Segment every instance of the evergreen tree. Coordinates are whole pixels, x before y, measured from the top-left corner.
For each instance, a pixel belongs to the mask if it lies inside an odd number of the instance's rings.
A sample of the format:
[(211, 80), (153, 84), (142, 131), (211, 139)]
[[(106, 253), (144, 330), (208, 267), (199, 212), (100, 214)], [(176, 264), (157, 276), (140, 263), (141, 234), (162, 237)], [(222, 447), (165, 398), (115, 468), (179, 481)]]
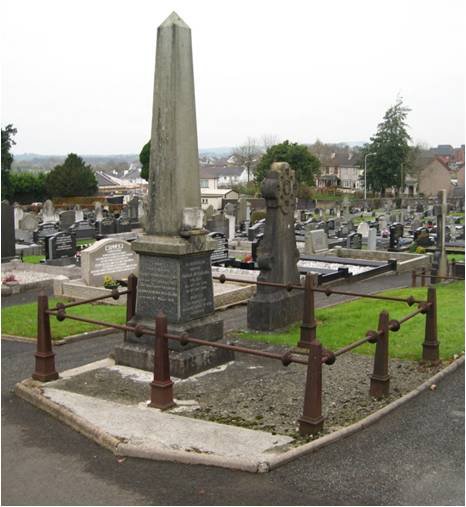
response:
[(94, 173), (90, 165), (86, 165), (80, 157), (75, 154), (71, 153), (67, 157), (63, 164), (55, 167), (46, 177), (46, 191), (50, 196), (55, 197), (84, 196), (93, 196), (97, 191), (97, 181)]
[(384, 195), (387, 188), (393, 187), (397, 189), (404, 186), (404, 179), (411, 168), (410, 148), (408, 143), (411, 139), (407, 131), (408, 126), (406, 122), (407, 115), (410, 109), (404, 105), (400, 97), (394, 106), (390, 107), (386, 112), (382, 121), (378, 126), (376, 134), (370, 139), (370, 143), (361, 150), (361, 167), (364, 167), (364, 158), (366, 154), (374, 154), (367, 158), (367, 187)]
[(11, 199), (12, 188), (11, 190), (10, 172), (13, 161), (13, 156), (10, 152), (12, 146), (17, 143), (12, 138), (17, 134), (17, 130), (12, 124), (8, 124), (5, 129), (1, 129), (1, 199)]
[(262, 157), (259, 162), (255, 171), (258, 183), (264, 179), (273, 162), (288, 162), (290, 166), (295, 172), (298, 183), (314, 186), (314, 181), (320, 166), (320, 162), (308, 149), (305, 145), (301, 145), (297, 143), (291, 143), (287, 140), (282, 143), (270, 147)]
[(140, 153), (139, 158), (140, 162), (142, 166), (141, 173), (141, 177), (145, 179), (147, 182), (149, 179), (149, 173), (150, 155), (150, 151), (151, 143), (149, 140), (143, 147)]

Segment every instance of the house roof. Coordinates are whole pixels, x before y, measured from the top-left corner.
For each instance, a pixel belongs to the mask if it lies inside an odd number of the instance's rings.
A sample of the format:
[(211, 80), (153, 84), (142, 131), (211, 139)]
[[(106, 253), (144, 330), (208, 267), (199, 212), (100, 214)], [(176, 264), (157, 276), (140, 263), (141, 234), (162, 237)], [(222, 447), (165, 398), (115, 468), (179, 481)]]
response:
[(206, 197), (224, 197), (228, 194), (234, 192), (232, 193), (237, 193), (231, 189), (224, 189), (218, 188), (220, 189), (215, 189), (201, 188), (201, 196)]
[(223, 177), (229, 177), (240, 176), (244, 170), (244, 167), (234, 166), (224, 166), (213, 165), (209, 166), (200, 166), (200, 178), (205, 179), (213, 179)]
[(454, 148), (450, 145), (439, 145), (435, 148), (431, 148), (430, 151), (434, 154), (438, 156), (450, 156), (454, 155)]
[(118, 178), (113, 177), (106, 173), (102, 171), (95, 171), (95, 176), (99, 187), (112, 186), (121, 185), (121, 183)]

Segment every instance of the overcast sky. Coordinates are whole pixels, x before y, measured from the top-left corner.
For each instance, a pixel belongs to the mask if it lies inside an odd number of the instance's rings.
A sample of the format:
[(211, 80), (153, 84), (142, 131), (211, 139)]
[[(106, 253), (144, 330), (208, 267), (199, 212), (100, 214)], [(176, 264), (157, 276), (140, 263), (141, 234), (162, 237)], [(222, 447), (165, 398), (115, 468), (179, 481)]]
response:
[(199, 148), (240, 145), (248, 136), (260, 138), (265, 134), (300, 142), (364, 141), (373, 135), (387, 108), (394, 104), (399, 93), (412, 110), (408, 118), (413, 141), (431, 144), (464, 144), (465, 128), (465, 9), (463, 0), (321, 0), (317, 1), (195, 0), (107, 0), (54, 1), (50, 0), (13, 0), (2, 5), (2, 126), (12, 122), (17, 129), (15, 153), (65, 154), (71, 152), (86, 154), (138, 153), (150, 135), (156, 32), (158, 26), (174, 9), (192, 29)]

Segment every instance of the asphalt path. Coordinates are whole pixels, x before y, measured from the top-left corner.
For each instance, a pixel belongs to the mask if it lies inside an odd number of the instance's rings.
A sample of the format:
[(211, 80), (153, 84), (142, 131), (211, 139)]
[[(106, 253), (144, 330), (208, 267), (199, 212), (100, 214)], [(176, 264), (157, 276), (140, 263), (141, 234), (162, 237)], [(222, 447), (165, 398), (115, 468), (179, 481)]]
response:
[[(33, 368), (33, 344), (2, 340), (2, 505), (464, 505), (464, 366), (440, 382), (436, 389), (427, 391), (365, 430), (266, 474), (253, 474), (210, 467), (184, 465), (135, 459), (119, 460), (110, 453), (58, 421), (18, 398), (12, 393), (15, 383), (29, 376)], [(102, 338), (72, 343), (55, 348), (57, 369), (62, 370), (107, 357), (121, 337), (110, 335)]]

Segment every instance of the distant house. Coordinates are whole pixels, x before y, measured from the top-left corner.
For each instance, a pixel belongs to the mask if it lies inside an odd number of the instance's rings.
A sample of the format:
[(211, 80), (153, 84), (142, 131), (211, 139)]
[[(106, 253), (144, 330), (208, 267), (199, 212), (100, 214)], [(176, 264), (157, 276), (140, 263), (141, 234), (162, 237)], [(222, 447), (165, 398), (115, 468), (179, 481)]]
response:
[(112, 192), (123, 193), (128, 190), (142, 189), (148, 184), (145, 180), (141, 178), (136, 178), (126, 179), (125, 177), (121, 178), (118, 178), (103, 171), (97, 170), (95, 174), (98, 186), (99, 193), (107, 193)]
[(418, 192), (427, 197), (437, 195), (438, 191), (442, 189), (447, 190), (447, 193), (451, 193), (453, 186), (451, 181), (452, 173), (446, 163), (439, 157), (436, 156), (426, 160), (418, 175)]
[(218, 168), (214, 166), (209, 167), (200, 167), (200, 180), (201, 202), (202, 209), (205, 209), (211, 205), (217, 210), (221, 210), (223, 206), (223, 199), (238, 199), (239, 197), (238, 193), (229, 188), (221, 188), (219, 182), (220, 180)]
[(329, 158), (321, 160), (320, 174), (317, 178), (316, 186), (321, 188), (330, 187), (337, 187), (345, 191), (355, 191), (363, 188), (362, 178), (363, 170), (359, 167), (359, 163), (353, 153), (347, 151), (339, 153), (333, 152)]
[(238, 166), (231, 166), (227, 165), (223, 166), (213, 165), (208, 166), (201, 166), (200, 170), (201, 188), (210, 188), (212, 184), (205, 180), (209, 180), (216, 179), (215, 188), (230, 188), (235, 185), (242, 184), (247, 182), (247, 172), (246, 168)]

